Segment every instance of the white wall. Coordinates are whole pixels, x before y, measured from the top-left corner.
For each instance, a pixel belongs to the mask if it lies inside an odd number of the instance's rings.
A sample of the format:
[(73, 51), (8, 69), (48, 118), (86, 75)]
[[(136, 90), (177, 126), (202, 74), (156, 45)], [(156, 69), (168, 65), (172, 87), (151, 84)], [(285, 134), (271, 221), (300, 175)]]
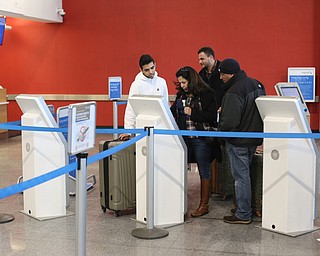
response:
[(62, 9), (62, 0), (0, 0), (0, 15), (8, 16), (11, 17), (20, 18), (38, 21), (43, 22), (59, 22), (59, 23), (63, 22), (63, 17), (59, 14), (58, 9)]

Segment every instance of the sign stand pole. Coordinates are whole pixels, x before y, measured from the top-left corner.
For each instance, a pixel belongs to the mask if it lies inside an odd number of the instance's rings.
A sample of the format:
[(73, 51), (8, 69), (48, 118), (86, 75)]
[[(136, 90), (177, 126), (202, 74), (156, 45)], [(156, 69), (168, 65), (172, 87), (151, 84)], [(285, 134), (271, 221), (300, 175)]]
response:
[[(113, 100), (113, 129), (118, 129), (118, 109), (117, 100)], [(116, 133), (115, 134), (114, 132), (113, 137), (115, 141), (118, 137), (118, 134)]]
[(78, 165), (77, 169), (76, 190), (76, 256), (86, 256), (86, 219), (87, 197), (87, 191), (86, 187), (87, 183), (87, 160), (88, 152), (78, 153), (76, 156)]

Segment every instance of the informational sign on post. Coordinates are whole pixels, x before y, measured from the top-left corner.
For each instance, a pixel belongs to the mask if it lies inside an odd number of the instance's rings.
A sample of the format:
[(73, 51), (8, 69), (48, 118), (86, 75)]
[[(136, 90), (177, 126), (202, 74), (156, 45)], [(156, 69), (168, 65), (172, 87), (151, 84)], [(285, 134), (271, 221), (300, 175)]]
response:
[(315, 102), (315, 68), (313, 67), (289, 67), (288, 70), (288, 82), (297, 82), (299, 86), (301, 92), (306, 102)]
[(68, 126), (68, 154), (72, 155), (87, 151), (88, 150), (94, 148), (95, 144), (96, 122), (96, 102), (87, 102), (74, 104), (69, 105)]
[(108, 80), (108, 89), (109, 99), (112, 100), (117, 100), (121, 99), (122, 95), (122, 79), (119, 75), (119, 77), (109, 77)]

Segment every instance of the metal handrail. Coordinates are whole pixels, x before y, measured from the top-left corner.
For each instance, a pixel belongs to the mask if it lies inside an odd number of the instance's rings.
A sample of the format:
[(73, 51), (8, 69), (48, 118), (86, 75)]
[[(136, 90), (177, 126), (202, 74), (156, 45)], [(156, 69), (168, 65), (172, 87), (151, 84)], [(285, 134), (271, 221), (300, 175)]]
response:
[[(51, 101), (111, 101), (108, 94), (33, 94), (31, 95), (38, 96), (42, 96), (44, 100)], [(20, 95), (18, 94), (7, 94), (7, 100), (10, 101), (14, 101), (16, 96)], [(118, 101), (123, 101), (128, 99), (128, 95), (122, 95), (122, 98)], [(174, 102), (176, 95), (169, 95), (169, 100)]]

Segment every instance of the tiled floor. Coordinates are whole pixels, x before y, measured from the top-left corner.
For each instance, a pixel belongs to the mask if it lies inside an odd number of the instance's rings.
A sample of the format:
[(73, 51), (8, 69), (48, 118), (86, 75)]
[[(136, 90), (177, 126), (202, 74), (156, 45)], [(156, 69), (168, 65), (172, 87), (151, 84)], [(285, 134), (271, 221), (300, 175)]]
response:
[[(232, 225), (222, 222), (222, 216), (229, 214), (232, 206), (232, 199), (228, 198), (224, 201), (217, 195), (213, 195), (210, 200), (210, 214), (197, 219), (187, 217), (185, 224), (168, 228), (169, 236), (161, 239), (151, 240), (137, 239), (131, 235), (131, 230), (142, 226), (131, 219), (136, 216), (131, 211), (116, 218), (111, 211), (103, 212), (100, 206), (99, 187), (98, 183), (87, 193), (88, 202), (87, 206), (87, 250), (86, 255), (137, 255), (141, 256), (146, 255), (178, 255), (268, 255), (320, 255), (320, 230), (294, 238), (267, 231), (256, 226), (262, 225), (257, 218), (251, 225)], [(19, 212), (23, 207), (23, 194), (17, 194), (0, 200), (0, 213), (12, 214), (15, 218), (12, 222), (0, 224), (0, 255), (48, 256), (53, 255), (75, 255), (76, 225), (75, 215), (58, 219), (43, 221), (38, 221)], [(15, 184), (22, 173), (21, 154), (21, 137), (17, 136), (5, 141), (0, 141), (0, 188)], [(191, 171), (188, 175), (188, 217), (198, 202), (198, 173)], [(98, 180), (98, 163), (94, 163), (88, 166), (88, 174), (95, 174)], [(75, 197), (71, 197), (71, 204), (68, 211), (75, 212)], [(97, 135), (97, 140), (107, 139), (108, 135)], [(91, 155), (97, 153), (97, 149), (90, 151)], [(316, 224), (320, 225), (318, 219)]]

